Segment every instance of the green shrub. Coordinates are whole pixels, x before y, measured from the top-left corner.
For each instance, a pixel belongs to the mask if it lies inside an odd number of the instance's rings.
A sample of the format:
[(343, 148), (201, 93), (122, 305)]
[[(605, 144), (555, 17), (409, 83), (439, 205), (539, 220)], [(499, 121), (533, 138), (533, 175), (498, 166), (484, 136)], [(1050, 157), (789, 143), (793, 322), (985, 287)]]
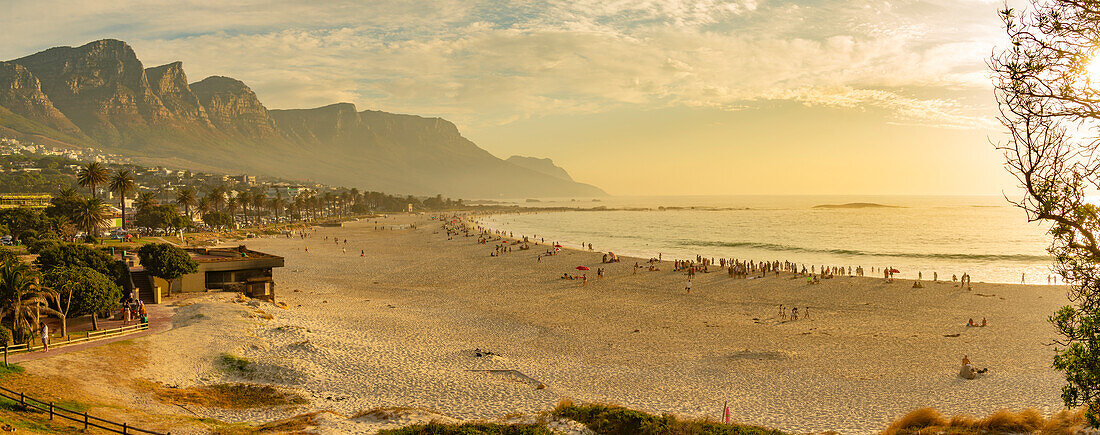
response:
[(10, 249), (0, 248), (0, 264), (19, 261), (18, 254), (14, 251)]
[(12, 331), (5, 326), (0, 326), (0, 345), (6, 344), (10, 345), (14, 344)]
[(684, 420), (670, 414), (658, 416), (617, 406), (605, 405), (574, 405), (570, 403), (562, 403), (553, 411), (553, 415), (574, 420), (585, 425), (590, 429), (601, 435), (682, 435), (692, 434), (707, 435), (711, 434), (732, 435), (782, 435), (781, 431), (759, 427), (734, 424), (725, 424), (707, 420)]
[(227, 353), (222, 353), (219, 358), (219, 362), (224, 370), (230, 373), (249, 374), (255, 371), (253, 364), (250, 360)]
[(29, 253), (36, 254), (41, 252), (45, 250), (62, 244), (62, 242), (56, 239), (37, 239), (26, 243), (26, 248)]
[(0, 365), (0, 378), (10, 374), (20, 374), (24, 372), (24, 368), (22, 366), (12, 363), (11, 363), (6, 366)]
[(378, 431), (378, 435), (416, 435), (421, 434), (444, 435), (550, 435), (554, 433), (544, 426), (536, 424), (508, 424), (486, 423), (466, 423), (454, 425), (431, 422), (412, 425), (396, 429)]

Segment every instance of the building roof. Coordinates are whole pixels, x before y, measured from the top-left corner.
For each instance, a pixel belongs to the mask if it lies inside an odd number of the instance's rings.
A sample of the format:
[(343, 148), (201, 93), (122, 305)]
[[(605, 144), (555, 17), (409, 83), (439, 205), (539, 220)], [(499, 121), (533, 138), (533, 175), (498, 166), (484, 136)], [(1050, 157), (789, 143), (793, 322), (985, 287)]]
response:
[(282, 260), (282, 257), (248, 249), (243, 245), (233, 248), (184, 248), (194, 260), (200, 263), (226, 262), (247, 260), (278, 259)]

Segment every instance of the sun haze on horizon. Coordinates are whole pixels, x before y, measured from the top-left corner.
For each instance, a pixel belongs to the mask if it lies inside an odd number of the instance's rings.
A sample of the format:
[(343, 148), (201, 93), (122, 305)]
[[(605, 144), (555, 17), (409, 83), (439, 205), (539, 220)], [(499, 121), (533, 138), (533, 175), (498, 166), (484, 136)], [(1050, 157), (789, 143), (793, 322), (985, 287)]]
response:
[(6, 42), (0, 49), (0, 59), (11, 59), (58, 45), (78, 45), (104, 37), (128, 41), (149, 66), (183, 60), (192, 82), (219, 73), (247, 82), (269, 108), (315, 107), (338, 102), (354, 102), (359, 108), (442, 117), (457, 123), (464, 135), (502, 159), (514, 154), (551, 158), (578, 180), (623, 195), (714, 194), (996, 194), (1014, 187), (991, 143), (999, 138), (989, 77), (984, 64), (1002, 33), (996, 11), (1003, 3), (988, 0), (875, 2), (854, 0), (798, 1), (746, 0), (720, 1), (635, 0), (631, 1), (382, 1), (363, 3), (344, 0), (222, 2), (195, 0), (184, 5), (136, 0), (110, 1), (13, 0), (0, 7)]

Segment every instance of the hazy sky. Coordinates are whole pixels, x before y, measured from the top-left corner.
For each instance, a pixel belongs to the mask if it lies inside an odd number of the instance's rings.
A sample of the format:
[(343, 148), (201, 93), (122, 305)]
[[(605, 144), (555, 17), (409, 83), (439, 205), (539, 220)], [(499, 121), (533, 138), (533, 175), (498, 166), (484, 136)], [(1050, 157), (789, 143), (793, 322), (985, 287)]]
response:
[(999, 136), (985, 61), (1002, 37), (996, 12), (1001, 0), (866, 1), (862, 0), (746, 0), (416, 1), (287, 0), (273, 1), (4, 0), (0, 6), (0, 59), (11, 59), (57, 45), (77, 45), (105, 37), (128, 41), (148, 67), (181, 59), (192, 82), (213, 74), (233, 76), (249, 84), (269, 108), (313, 107), (346, 100), (364, 108), (442, 117), (454, 121), (467, 137), (501, 158), (518, 154), (552, 158), (579, 180), (597, 185), (614, 194), (838, 193), (873, 194), (994, 194), (1013, 186), (990, 142)]

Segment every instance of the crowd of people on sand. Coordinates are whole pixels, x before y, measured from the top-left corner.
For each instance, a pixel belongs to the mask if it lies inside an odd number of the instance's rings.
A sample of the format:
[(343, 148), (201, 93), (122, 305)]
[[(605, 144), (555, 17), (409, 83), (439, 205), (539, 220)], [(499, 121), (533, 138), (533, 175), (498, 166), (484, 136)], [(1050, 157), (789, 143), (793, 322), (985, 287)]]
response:
[[(790, 261), (768, 260), (754, 260), (731, 258), (707, 258), (697, 254), (695, 259), (673, 260), (672, 271), (686, 275), (685, 292), (690, 295), (696, 273), (709, 273), (715, 268), (725, 271), (731, 279), (761, 279), (788, 273), (794, 278), (805, 277), (808, 285), (819, 284), (822, 280), (840, 277), (861, 277), (881, 273), (885, 283), (893, 283), (898, 270), (893, 267), (872, 267), (866, 270), (863, 266), (809, 265)], [(505, 237), (517, 240), (511, 232), (489, 230), (477, 225), (470, 225), (456, 216), (447, 220), (441, 217), (449, 238), (461, 234), (465, 237), (472, 237), (476, 234), (479, 243), (499, 242), (493, 255), (512, 252)], [(784, 322), (810, 319), (809, 307), (800, 307), (781, 304), (778, 311), (778, 319)], [(987, 372), (988, 368), (976, 369), (966, 355), (958, 375), (969, 380)], [(647, 260), (645, 266), (638, 262), (634, 262), (634, 275), (640, 270), (660, 271), (660, 265), (663, 261), (663, 254), (659, 253), (657, 257)], [(960, 276), (952, 274), (953, 286), (973, 290), (970, 273), (964, 273)], [(588, 283), (587, 274), (574, 275), (567, 272), (560, 275), (563, 280), (580, 280), (582, 287)], [(539, 262), (545, 256), (553, 256), (561, 252), (561, 245), (553, 241), (551, 248), (537, 256)], [(601, 257), (602, 264), (621, 262), (620, 258), (613, 252), (608, 252)], [(522, 236), (523, 245), (546, 243), (544, 238)], [(979, 323), (972, 318), (967, 321), (966, 327), (987, 327), (987, 320), (983, 317)], [(923, 288), (924, 272), (918, 272), (912, 288)], [(596, 270), (597, 280), (605, 277), (605, 270), (601, 267)], [(580, 244), (581, 249), (594, 250), (592, 243)], [(939, 282), (938, 272), (932, 272), (932, 282)], [(1048, 276), (1048, 284), (1057, 283), (1057, 278)]]
[[(673, 260), (672, 271), (685, 273), (691, 281), (699, 273), (710, 273), (715, 269), (725, 271), (730, 278), (745, 279), (759, 279), (788, 273), (794, 278), (805, 278), (808, 285), (820, 284), (824, 280), (839, 277), (863, 277), (869, 274), (881, 273), (886, 283), (895, 283), (895, 274), (900, 272), (894, 267), (872, 267), (868, 269), (862, 266), (840, 265), (808, 265), (791, 261), (704, 257), (696, 254), (695, 259)], [(514, 232), (487, 229), (479, 225), (468, 224), (457, 216), (446, 219), (440, 215), (449, 237), (461, 232), (467, 237), (471, 237), (471, 231), (477, 233), (478, 241), (483, 244), (500, 242), (489, 256), (498, 256), (512, 251), (513, 246), (518, 246), (522, 250), (530, 249), (529, 243), (535, 244), (546, 243), (545, 238), (522, 236), (523, 245), (508, 245), (507, 237), (516, 240)], [(635, 261), (633, 273), (640, 271), (661, 271), (660, 265), (663, 261), (663, 254), (659, 253), (657, 257), (648, 260), (646, 266)], [(971, 276), (964, 272), (959, 279), (959, 275), (952, 275), (952, 280), (955, 286), (972, 290)], [(541, 262), (543, 256), (559, 255), (563, 246), (557, 242), (553, 242), (550, 247), (536, 257), (536, 261)], [(614, 252), (607, 252), (601, 256), (601, 263), (614, 263), (622, 261)], [(924, 287), (923, 272), (918, 272), (918, 276), (911, 288), (918, 289)], [(593, 251), (595, 246), (591, 243), (581, 243), (579, 248)], [(938, 272), (933, 272), (932, 282), (939, 282)], [(1048, 283), (1056, 280), (1048, 276)]]

